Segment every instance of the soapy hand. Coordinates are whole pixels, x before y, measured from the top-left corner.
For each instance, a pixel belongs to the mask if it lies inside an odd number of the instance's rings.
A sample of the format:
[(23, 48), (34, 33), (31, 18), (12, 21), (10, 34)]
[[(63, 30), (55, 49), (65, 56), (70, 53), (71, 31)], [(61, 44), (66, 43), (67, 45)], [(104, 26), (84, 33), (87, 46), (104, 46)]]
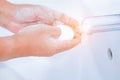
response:
[(78, 25), (78, 22), (74, 19), (64, 14), (53, 10), (43, 6), (37, 5), (21, 4), (20, 5), (10, 4), (2, 13), (1, 11), (0, 18), (1, 18), (0, 21), (0, 26), (2, 23), (2, 26), (7, 28), (9, 30), (15, 33), (17, 32), (24, 27), (27, 26), (35, 24), (42, 23), (50, 25), (52, 25), (55, 23), (53, 22), (59, 21), (63, 23), (64, 24), (69, 26), (75, 30)]
[(42, 24), (37, 24), (39, 25), (34, 25), (30, 26), (33, 28), (28, 28), (27, 30), (27, 28), (13, 36), (14, 38), (17, 42), (15, 43), (18, 47), (17, 46), (16, 51), (13, 51), (16, 53), (21, 55), (18, 55), (22, 57), (23, 56), (51, 56), (63, 51), (70, 49), (77, 45), (80, 41), (80, 35), (75, 37), (74, 39), (70, 40), (64, 40), (62, 41), (58, 39), (61, 33), (61, 32), (60, 28), (56, 27), (53, 27), (48, 25)]

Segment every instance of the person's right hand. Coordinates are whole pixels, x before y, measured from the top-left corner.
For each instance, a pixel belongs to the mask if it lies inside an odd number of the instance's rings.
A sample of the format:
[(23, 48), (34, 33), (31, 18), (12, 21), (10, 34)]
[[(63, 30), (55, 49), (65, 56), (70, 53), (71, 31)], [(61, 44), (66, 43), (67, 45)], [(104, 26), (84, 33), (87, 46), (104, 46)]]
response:
[(14, 35), (12, 37), (14, 41), (14, 45), (15, 45), (11, 51), (14, 51), (11, 53), (16, 53), (14, 57), (18, 57), (31, 56), (51, 56), (58, 53), (72, 48), (78, 44), (79, 44), (81, 39), (80, 40), (81, 36), (79, 34), (74, 37), (74, 39), (70, 40), (64, 40), (62, 41), (58, 39), (61, 33), (60, 29), (57, 27), (52, 26), (54, 27), (52, 27), (48, 25), (42, 24), (37, 24), (39, 25), (34, 25), (32, 29), (17, 33)]

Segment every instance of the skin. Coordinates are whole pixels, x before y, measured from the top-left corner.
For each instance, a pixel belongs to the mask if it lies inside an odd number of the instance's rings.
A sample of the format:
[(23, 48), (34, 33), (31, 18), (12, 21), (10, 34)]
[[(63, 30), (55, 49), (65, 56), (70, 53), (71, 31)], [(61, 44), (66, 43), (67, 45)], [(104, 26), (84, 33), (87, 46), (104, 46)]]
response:
[[(9, 3), (5, 0), (0, 0), (0, 26), (4, 27), (12, 32), (16, 33), (15, 34), (11, 36), (5, 37), (0, 37), (0, 61), (3, 61), (19, 57), (36, 56), (51, 56), (56, 54), (60, 52), (68, 50), (74, 47), (79, 43), (80, 43), (80, 37), (81, 39), (80, 33), (77, 28), (78, 24), (78, 22), (74, 19), (65, 15), (62, 13), (57, 12), (46, 7), (42, 6), (35, 5), (23, 4), (18, 5)], [(72, 40), (68, 40), (62, 41), (58, 40), (58, 36), (59, 37), (61, 32), (59, 28), (54, 26), (53, 26), (56, 21), (59, 21), (69, 26), (74, 30), (75, 34), (74, 38)], [(27, 26), (33, 26), (34, 28), (23, 32), (19, 32), (19, 30)]]

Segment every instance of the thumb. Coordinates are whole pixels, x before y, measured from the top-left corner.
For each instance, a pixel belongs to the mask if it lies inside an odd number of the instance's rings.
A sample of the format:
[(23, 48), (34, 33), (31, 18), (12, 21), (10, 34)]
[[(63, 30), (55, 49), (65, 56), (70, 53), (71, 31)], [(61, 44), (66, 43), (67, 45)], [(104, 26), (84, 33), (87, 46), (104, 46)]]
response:
[(55, 38), (59, 38), (61, 34), (61, 29), (58, 27), (49, 27), (51, 28), (50, 32), (51, 36)]
[(76, 35), (76, 37), (74, 39), (70, 40), (59, 41), (56, 46), (57, 48), (56, 47), (57, 51), (55, 52), (60, 52), (71, 49), (72, 48), (79, 44), (81, 40), (81, 35), (77, 34), (79, 35)]

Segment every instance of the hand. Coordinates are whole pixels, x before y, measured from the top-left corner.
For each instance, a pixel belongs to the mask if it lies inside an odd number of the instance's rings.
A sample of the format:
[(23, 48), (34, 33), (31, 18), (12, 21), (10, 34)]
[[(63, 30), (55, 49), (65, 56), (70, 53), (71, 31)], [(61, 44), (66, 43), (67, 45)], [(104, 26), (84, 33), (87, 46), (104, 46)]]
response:
[(11, 53), (18, 53), (16, 54), (19, 55), (14, 57), (28, 56), (51, 56), (57, 53), (70, 49), (77, 45), (80, 41), (80, 35), (78, 35), (72, 40), (68, 40), (62, 41), (58, 39), (60, 35), (61, 32), (59, 28), (57, 27), (53, 27), (48, 25), (42, 24), (40, 24), (38, 25), (31, 26), (35, 28), (33, 28), (19, 33), (17, 33), (12, 37), (13, 39), (11, 40), (15, 40), (14, 45), (15, 43), (15, 47), (12, 48), (14, 49), (10, 51), (14, 51)]
[(74, 29), (78, 26), (78, 22), (74, 19), (65, 15), (65, 14), (57, 12), (53, 10), (43, 6), (36, 5), (20, 4), (21, 5), (10, 4), (8, 3), (7, 7), (4, 7), (4, 8), (0, 15), (0, 25), (2, 25), (2, 26), (7, 28), (9, 30), (15, 33), (19, 31), (22, 28), (26, 26), (27, 26), (38, 23), (44, 23), (49, 25), (53, 25), (55, 21), (60, 21), (65, 24), (73, 28)]

